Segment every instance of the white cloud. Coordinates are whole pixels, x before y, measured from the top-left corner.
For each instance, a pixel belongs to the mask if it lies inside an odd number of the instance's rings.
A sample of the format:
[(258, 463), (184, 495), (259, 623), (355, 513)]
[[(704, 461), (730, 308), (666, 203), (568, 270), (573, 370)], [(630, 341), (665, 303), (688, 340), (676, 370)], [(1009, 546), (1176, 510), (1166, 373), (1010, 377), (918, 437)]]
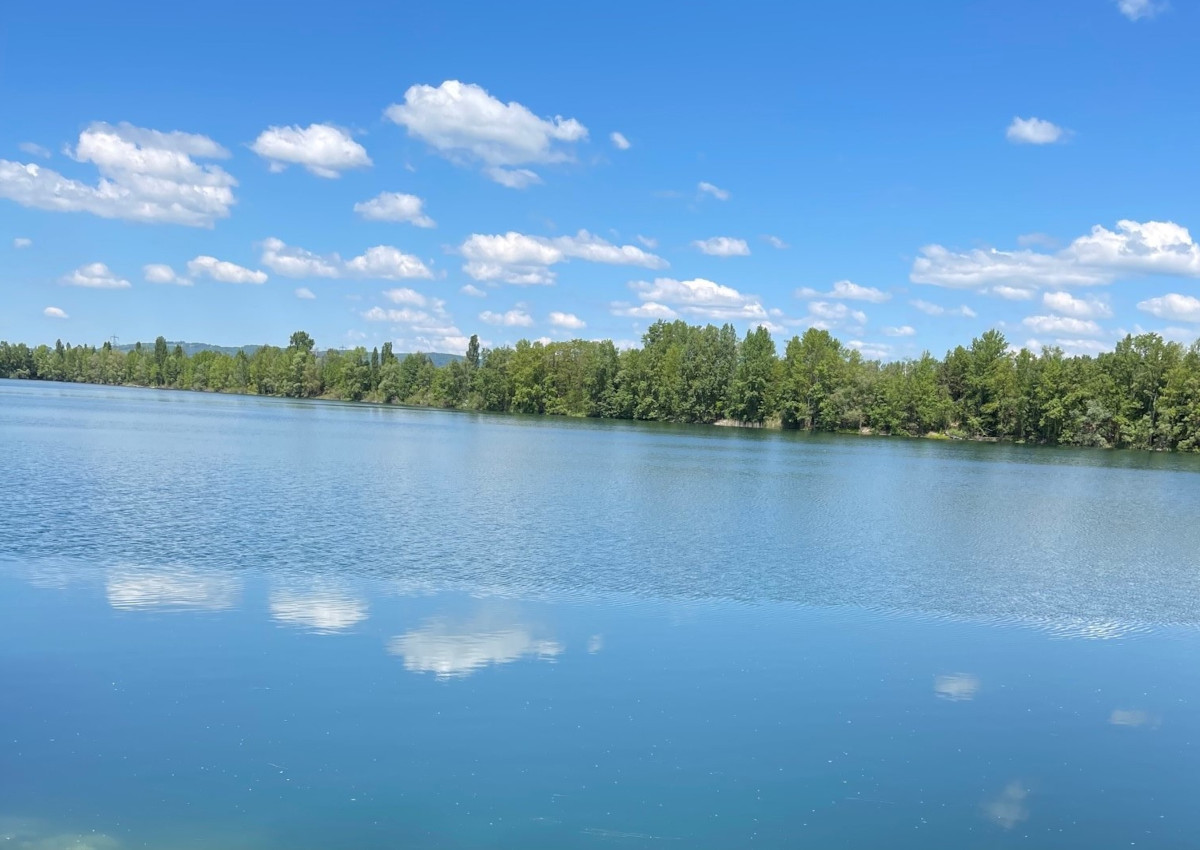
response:
[(459, 289), (461, 293), (472, 297), (481, 298), (486, 298), (487, 294), (485, 291), (471, 284), (466, 284)]
[(850, 322), (860, 325), (867, 323), (867, 315), (862, 310), (855, 310), (840, 302), (813, 301), (808, 304), (808, 310), (809, 318), (803, 322), (822, 328), (829, 329)]
[(1084, 335), (1096, 335), (1102, 332), (1100, 326), (1094, 321), (1065, 316), (1035, 315), (1024, 318), (1022, 324), (1036, 332), (1043, 334), (1058, 333)]
[(302, 300), (316, 300), (316, 295), (311, 290), (306, 287), (299, 287), (294, 290), (295, 297)]
[(43, 315), (50, 318), (63, 319), (69, 318), (68, 314), (65, 311), (58, 307), (52, 306), (48, 306), (43, 311)]
[(1200, 298), (1192, 296), (1174, 293), (1170, 293), (1141, 301), (1137, 305), (1138, 309), (1142, 311), (1163, 319), (1200, 322)]
[(897, 337), (906, 337), (916, 335), (916, 330), (912, 326), (906, 325), (900, 326), (888, 326), (883, 328), (882, 331), (886, 336)]
[(872, 360), (882, 360), (891, 357), (893, 353), (893, 348), (885, 344), (873, 343), (855, 339), (847, 341), (847, 346), (858, 351), (866, 358)]
[(796, 290), (795, 296), (802, 298), (829, 298), (845, 300), (857, 300), (875, 303), (880, 303), (890, 300), (891, 295), (877, 288), (861, 286), (846, 279), (835, 282), (830, 292), (821, 292), (807, 287)]
[(211, 256), (201, 255), (188, 262), (188, 271), (194, 277), (208, 277), (219, 282), (235, 284), (264, 284), (267, 280), (269, 275), (259, 270), (252, 270), (230, 262), (219, 260)]
[(403, 304), (420, 307), (425, 307), (430, 303), (430, 299), (413, 289), (404, 287), (387, 290), (383, 292), (384, 297), (396, 304)]
[(651, 301), (647, 301), (639, 305), (631, 305), (626, 302), (613, 302), (610, 306), (612, 314), (617, 316), (641, 319), (674, 319), (679, 316), (674, 310), (663, 304)]
[(519, 285), (552, 284), (557, 276), (550, 266), (573, 259), (609, 264), (632, 265), (655, 269), (667, 266), (663, 259), (632, 245), (616, 246), (581, 229), (576, 235), (552, 238), (531, 236), (512, 231), (495, 235), (472, 234), (460, 247), (460, 252), (467, 261), (462, 270), (479, 282), (496, 280)]
[(699, 192), (710, 195), (721, 201), (727, 201), (731, 196), (731, 192), (720, 188), (709, 182), (701, 181), (698, 185)]
[(33, 243), (31, 239), (26, 237), (17, 237), (13, 239), (12, 244), (15, 249), (22, 249), (31, 247)]
[(1096, 224), (1088, 235), (1079, 237), (1063, 250), (1053, 253), (1042, 253), (1026, 249), (1007, 252), (994, 249), (953, 252), (940, 245), (925, 246), (914, 263), (910, 275), (912, 281), (951, 288), (976, 289), (1002, 284), (1024, 287), (1052, 287), (1107, 284), (1123, 275), (1164, 275), (1200, 277), (1200, 248), (1187, 229), (1172, 222), (1120, 220), (1115, 231)]
[(925, 314), (933, 316), (959, 316), (969, 318), (975, 318), (977, 313), (969, 307), (965, 305), (953, 308), (949, 308), (923, 300), (917, 299), (910, 302), (910, 304)]
[(1166, 9), (1168, 4), (1159, 0), (1117, 0), (1117, 5), (1119, 12), (1132, 21), (1152, 18)]
[(757, 296), (744, 294), (733, 288), (702, 278), (682, 281), (668, 278), (657, 278), (653, 282), (633, 281), (630, 286), (645, 304), (665, 305), (686, 314), (721, 321), (744, 319), (764, 321), (768, 319), (768, 313)]
[(95, 164), (101, 179), (93, 186), (34, 164), (0, 160), (0, 195), (28, 207), (59, 212), (88, 212), (101, 217), (156, 223), (168, 223), (211, 228), (217, 219), (228, 217), (235, 200), (233, 188), (238, 182), (219, 166), (198, 164), (194, 159), (226, 158), (229, 152), (205, 136), (176, 132), (167, 133), (137, 127), (124, 123), (115, 126), (100, 122), (92, 124), (82, 132), (71, 156), (79, 162)]
[(780, 250), (786, 249), (790, 246), (786, 242), (777, 236), (771, 235), (763, 235), (763, 240), (773, 247)]
[(177, 274), (171, 266), (166, 264), (148, 264), (143, 266), (144, 279), (149, 283), (156, 284), (170, 284), (182, 286), (191, 286), (193, 281)]
[(1053, 249), (1059, 247), (1059, 241), (1053, 237), (1043, 233), (1037, 232), (1018, 235), (1017, 240), (1017, 244), (1022, 247), (1028, 247), (1039, 246)]
[(384, 111), (388, 119), (406, 128), (410, 136), (422, 140), (443, 156), (457, 163), (481, 163), (488, 177), (504, 185), (520, 189), (541, 179), (529, 169), (511, 170), (513, 166), (560, 162), (573, 159), (568, 145), (587, 139), (588, 130), (577, 119), (560, 117), (540, 118), (522, 104), (514, 102), (505, 103), (493, 97), (480, 86), (448, 79), (439, 86), (415, 85), (406, 90), (403, 104), (393, 104)]
[(61, 279), (64, 284), (88, 288), (107, 289), (125, 289), (131, 287), (131, 283), (113, 274), (105, 263), (95, 262), (80, 267), (70, 274)]
[(657, 239), (638, 234), (636, 238), (642, 245), (652, 250), (657, 248), (659, 243)]
[(1020, 301), (1034, 299), (1037, 290), (1001, 284), (992, 287), (986, 291), (997, 296), (1007, 300)]
[(577, 330), (586, 327), (586, 323), (575, 314), (555, 311), (549, 313), (549, 321), (554, 326), (566, 329)]
[(403, 658), (405, 669), (414, 672), (432, 673), (441, 678), (465, 677), (487, 666), (510, 663), (527, 656), (541, 660), (552, 660), (564, 651), (562, 645), (553, 640), (538, 638), (524, 625), (483, 619), (477, 622), (453, 623), (440, 620), (432, 621), (421, 628), (393, 638), (388, 642), (388, 653)]
[(261, 263), (280, 275), (291, 278), (356, 278), (393, 280), (421, 278), (432, 278), (432, 273), (420, 259), (391, 246), (376, 246), (349, 260), (342, 260), (339, 254), (319, 255), (302, 248), (287, 245), (273, 236), (263, 241)]
[(1112, 310), (1106, 302), (1098, 298), (1077, 298), (1066, 292), (1044, 292), (1042, 300), (1044, 305), (1053, 312), (1063, 315), (1086, 319), (1112, 317)]
[(523, 310), (513, 309), (502, 313), (498, 313), (490, 311), (485, 311), (479, 314), (479, 319), (488, 324), (510, 327), (525, 327), (532, 326), (534, 322), (531, 316)]
[(749, 246), (745, 240), (729, 237), (720, 236), (702, 240), (693, 241), (692, 245), (705, 254), (712, 256), (726, 257), (737, 256), (746, 256), (750, 254)]
[(353, 208), (363, 219), (375, 221), (408, 222), (423, 228), (431, 228), (435, 226), (435, 221), (423, 212), (424, 201), (416, 195), (391, 192), (383, 192), (368, 201), (356, 203)]
[(610, 139), (615, 148), (622, 150), (628, 150), (632, 145), (622, 133), (613, 131), (610, 135)]
[(17, 146), (21, 151), (30, 155), (42, 158), (50, 158), (52, 154), (50, 150), (41, 145), (31, 142), (22, 142)]
[(305, 128), (298, 126), (273, 126), (262, 132), (251, 146), (254, 153), (269, 161), (272, 172), (282, 171), (290, 164), (301, 165), (315, 175), (325, 178), (337, 178), (344, 170), (371, 166), (372, 162), (365, 149), (351, 137), (347, 131), (329, 124), (313, 124)]
[(1006, 137), (1011, 143), (1040, 145), (1056, 143), (1065, 137), (1065, 131), (1060, 127), (1048, 121), (1034, 117), (1023, 119), (1015, 116), (1006, 131)]

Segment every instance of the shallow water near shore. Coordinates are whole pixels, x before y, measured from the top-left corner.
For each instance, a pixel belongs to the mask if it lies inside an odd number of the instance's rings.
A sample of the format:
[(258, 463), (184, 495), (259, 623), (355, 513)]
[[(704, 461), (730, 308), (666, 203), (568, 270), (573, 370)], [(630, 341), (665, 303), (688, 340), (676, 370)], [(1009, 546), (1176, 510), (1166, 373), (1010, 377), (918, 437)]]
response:
[(12, 848), (741, 847), (1191, 847), (1200, 831), (1200, 670), (1200, 457), (511, 417), (171, 392), (0, 381), (0, 840)]

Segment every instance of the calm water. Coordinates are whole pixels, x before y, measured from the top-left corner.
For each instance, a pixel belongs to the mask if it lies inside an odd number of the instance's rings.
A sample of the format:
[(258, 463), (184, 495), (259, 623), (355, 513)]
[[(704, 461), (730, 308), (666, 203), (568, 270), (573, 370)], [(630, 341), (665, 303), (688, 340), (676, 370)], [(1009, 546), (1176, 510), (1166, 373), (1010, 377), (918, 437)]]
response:
[(1200, 458), (479, 416), (415, 410), (0, 381), (0, 846), (17, 850), (443, 848), (1197, 848), (1200, 836)]

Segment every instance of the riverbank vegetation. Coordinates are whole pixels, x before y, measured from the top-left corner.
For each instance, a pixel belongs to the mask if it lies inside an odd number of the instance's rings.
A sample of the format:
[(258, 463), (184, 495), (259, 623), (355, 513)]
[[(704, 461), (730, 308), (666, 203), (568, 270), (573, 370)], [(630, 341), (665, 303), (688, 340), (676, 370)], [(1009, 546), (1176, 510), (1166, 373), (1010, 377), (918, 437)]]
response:
[(1057, 348), (1012, 351), (1001, 332), (992, 330), (938, 359), (927, 353), (916, 359), (890, 362), (869, 361), (824, 330), (812, 329), (788, 341), (781, 355), (767, 330), (758, 328), (739, 338), (734, 328), (659, 321), (646, 330), (641, 347), (619, 351), (611, 341), (523, 342), (485, 350), (473, 336), (464, 356), (439, 367), (425, 354), (394, 355), (389, 342), (380, 349), (318, 350), (307, 332), (295, 332), (286, 347), (265, 345), (252, 352), (201, 351), (189, 356), (163, 339), (125, 352), (109, 346), (0, 344), (0, 377), (421, 405), (485, 411), (702, 423), (718, 422), (812, 430), (1023, 441), (1050, 444), (1200, 451), (1200, 343), (1187, 347), (1151, 333), (1124, 337), (1111, 352), (1070, 357)]

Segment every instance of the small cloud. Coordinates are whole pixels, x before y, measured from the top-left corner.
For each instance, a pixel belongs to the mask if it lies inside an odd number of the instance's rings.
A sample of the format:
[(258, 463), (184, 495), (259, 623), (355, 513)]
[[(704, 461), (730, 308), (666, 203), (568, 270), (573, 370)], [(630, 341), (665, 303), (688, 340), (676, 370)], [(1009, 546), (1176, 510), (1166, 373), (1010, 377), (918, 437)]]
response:
[(1059, 240), (1046, 234), (1038, 232), (1032, 232), (1034, 233), (1022, 234), (1017, 237), (1017, 242), (1020, 247), (1043, 247), (1053, 249), (1058, 248), (1060, 244)]
[(549, 320), (552, 325), (565, 329), (576, 330), (586, 327), (586, 323), (574, 314), (556, 311), (549, 313)]
[(1064, 129), (1048, 121), (1034, 117), (1023, 119), (1015, 116), (1006, 131), (1006, 138), (1011, 142), (1017, 144), (1028, 144), (1039, 145), (1052, 144), (1063, 140), (1066, 134)]
[(1006, 285), (997, 285), (990, 288), (989, 292), (1006, 300), (1012, 300), (1016, 301), (1031, 300), (1036, 294), (1035, 290), (1025, 288)]
[(485, 311), (479, 314), (479, 319), (488, 324), (499, 325), (509, 327), (526, 327), (534, 325), (533, 318), (526, 312), (518, 309), (514, 309), (501, 313), (490, 311)]
[(730, 192), (720, 188), (709, 182), (701, 181), (698, 185), (699, 192), (710, 195), (715, 198), (721, 201), (727, 201), (731, 196)]
[(460, 292), (471, 297), (482, 298), (487, 297), (487, 292), (471, 284), (466, 284), (460, 288)]
[(1143, 710), (1131, 709), (1113, 709), (1108, 720), (1111, 725), (1132, 727), (1150, 726), (1156, 728), (1161, 724), (1161, 719)]
[(622, 133), (613, 131), (610, 135), (610, 139), (615, 148), (622, 150), (628, 150), (632, 145)]
[(1135, 21), (1153, 18), (1167, 8), (1168, 4), (1159, 0), (1117, 0), (1117, 6), (1120, 13), (1130, 20)]
[(171, 266), (164, 264), (148, 264), (143, 267), (144, 278), (148, 283), (157, 284), (170, 284), (182, 286), (192, 286), (192, 280), (178, 275)]
[(301, 165), (314, 175), (326, 178), (338, 178), (343, 170), (371, 166), (372, 162), (365, 149), (353, 139), (347, 131), (329, 124), (313, 124), (306, 128), (298, 126), (270, 127), (261, 133), (251, 146), (251, 150), (268, 161), (272, 172), (281, 172), (290, 164)]
[(61, 319), (65, 319), (69, 318), (68, 314), (65, 311), (58, 307), (52, 306), (48, 306), (43, 311), (43, 315), (50, 318)]
[(587, 652), (590, 654), (595, 654), (599, 652), (603, 649), (604, 643), (603, 634), (595, 634), (589, 638), (587, 646)]
[(299, 287), (294, 290), (295, 297), (304, 300), (312, 300), (316, 299), (316, 295), (311, 290), (306, 287)]
[(51, 151), (44, 147), (36, 143), (27, 141), (19, 144), (18, 147), (21, 151), (30, 155), (42, 158), (51, 158)]
[(16, 249), (23, 249), (31, 247), (33, 243), (30, 238), (22, 237), (17, 237), (13, 239), (12, 245)]
[(977, 314), (974, 310), (965, 305), (957, 307), (949, 308), (919, 299), (910, 301), (910, 304), (920, 311), (928, 315), (935, 316), (958, 316), (968, 318), (975, 318)]
[(99, 289), (126, 289), (132, 287), (130, 282), (115, 275), (110, 270), (104, 263), (97, 262), (82, 266), (62, 279), (62, 283), (74, 286)]
[(885, 327), (881, 330), (886, 336), (897, 337), (906, 337), (915, 335), (916, 331), (912, 326), (906, 325), (901, 326), (893, 326)]
[(661, 303), (650, 301), (634, 306), (624, 302), (613, 302), (609, 307), (614, 316), (642, 319), (674, 319), (679, 315), (671, 308)]
[(936, 676), (934, 684), (934, 691), (939, 698), (951, 701), (969, 701), (975, 697), (980, 687), (980, 679), (974, 675), (963, 673), (955, 673)]
[(843, 280), (835, 282), (830, 292), (820, 292), (814, 289), (806, 287), (796, 290), (795, 295), (800, 298), (831, 298), (841, 300), (858, 300), (873, 303), (881, 303), (889, 300), (891, 295), (877, 288), (862, 286), (847, 280)]
[(763, 240), (776, 249), (783, 250), (789, 248), (789, 244), (777, 236), (767, 234), (763, 236)]
[(650, 249), (656, 249), (659, 243), (657, 239), (638, 234), (636, 239), (644, 246)]
[(1163, 319), (1194, 322), (1200, 322), (1200, 298), (1177, 293), (1171, 293), (1151, 298), (1138, 302), (1137, 309)]
[(750, 250), (745, 240), (731, 237), (720, 236), (702, 240), (696, 240), (691, 244), (706, 255), (723, 257), (740, 256), (746, 256), (750, 254)]
[(194, 277), (204, 276), (220, 282), (235, 284), (262, 284), (267, 281), (268, 275), (260, 270), (252, 270), (230, 262), (219, 260), (213, 256), (201, 255), (188, 262), (188, 271)]
[(364, 219), (372, 221), (407, 222), (422, 228), (431, 228), (435, 226), (435, 221), (423, 212), (424, 201), (420, 197), (410, 194), (391, 192), (382, 192), (368, 201), (356, 203), (352, 209)]
[(523, 189), (543, 182), (540, 176), (531, 170), (522, 168), (516, 169), (495, 166), (485, 169), (484, 173), (495, 182), (508, 188)]
[(1023, 319), (1022, 324), (1036, 333), (1043, 334), (1051, 334), (1058, 333), (1089, 336), (1101, 334), (1101, 328), (1095, 321), (1076, 318), (1071, 316), (1049, 315), (1033, 315)]

